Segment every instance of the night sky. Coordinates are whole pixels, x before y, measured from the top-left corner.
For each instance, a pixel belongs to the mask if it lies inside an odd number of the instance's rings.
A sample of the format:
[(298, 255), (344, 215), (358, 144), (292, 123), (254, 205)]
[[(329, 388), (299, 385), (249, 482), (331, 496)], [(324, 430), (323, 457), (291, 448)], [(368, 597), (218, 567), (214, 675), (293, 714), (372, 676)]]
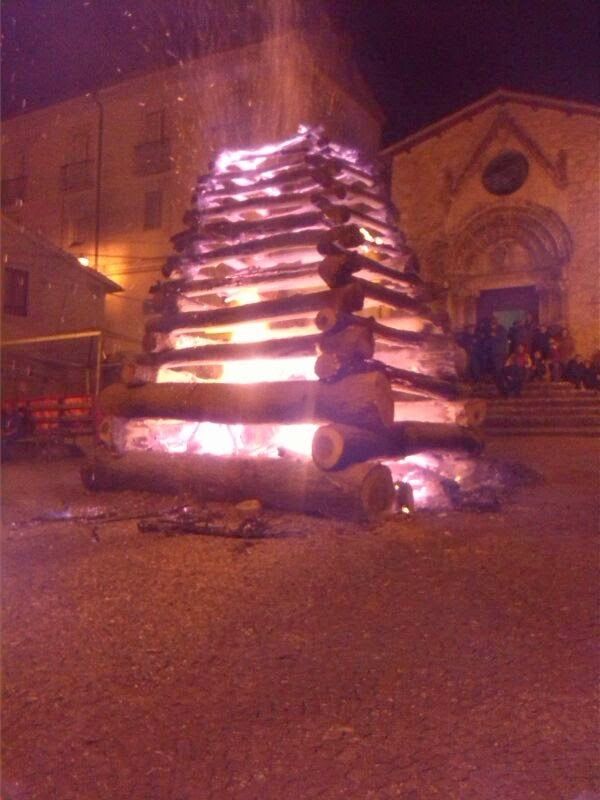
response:
[[(390, 143), (500, 87), (591, 102), (600, 102), (597, 61), (599, 5), (591, 0), (477, 0), (322, 0), (317, 5), (328, 10), (335, 21), (349, 32), (355, 47), (353, 56), (369, 83), (388, 120), (384, 139)], [(133, 71), (149, 69), (200, 52), (259, 38), (261, 26), (257, 9), (265, 0), (28, 0), (5, 0), (2, 5), (2, 111), (3, 117), (110, 84)], [(303, 15), (308, 19), (315, 0), (301, 0)]]

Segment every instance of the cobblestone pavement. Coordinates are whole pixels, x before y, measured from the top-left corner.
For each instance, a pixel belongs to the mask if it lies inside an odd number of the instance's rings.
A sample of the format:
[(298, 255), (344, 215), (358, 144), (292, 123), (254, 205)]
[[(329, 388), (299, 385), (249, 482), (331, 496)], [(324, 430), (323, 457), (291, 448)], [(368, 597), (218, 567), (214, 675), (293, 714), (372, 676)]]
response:
[(22, 521), (47, 509), (99, 507), (125, 513), (171, 505), (174, 500), (136, 494), (90, 496), (78, 486), (76, 461), (4, 467), (3, 622), (3, 800), (435, 800), (598, 800), (595, 630), (597, 606), (598, 448), (591, 440), (536, 439), (490, 443), (491, 450), (520, 458), (542, 471), (546, 482), (517, 494), (499, 513), (428, 514), (367, 528), (285, 514), (273, 519), (288, 537), (251, 543), (197, 536), (139, 534), (134, 520), (96, 526), (62, 522), (26, 526)]

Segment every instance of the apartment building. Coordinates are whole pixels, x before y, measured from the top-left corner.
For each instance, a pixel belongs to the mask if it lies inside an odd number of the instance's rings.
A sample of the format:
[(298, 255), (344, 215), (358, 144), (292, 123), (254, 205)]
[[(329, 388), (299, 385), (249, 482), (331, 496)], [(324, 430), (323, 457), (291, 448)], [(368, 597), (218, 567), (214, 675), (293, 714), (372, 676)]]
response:
[(377, 149), (383, 117), (359, 74), (337, 59), (330, 60), (323, 48), (313, 48), (293, 30), (275, 39), (230, 50), (150, 73), (136, 75), (99, 91), (12, 117), (3, 123), (2, 207), (5, 214), (101, 272), (124, 289), (107, 297), (107, 327), (122, 337), (109, 346), (116, 350), (139, 348), (143, 328), (142, 305), (150, 287), (160, 276), (161, 266), (171, 251), (169, 238), (183, 227), (182, 220), (198, 175), (204, 173), (220, 150), (267, 142), (293, 132), (299, 124), (322, 124), (327, 134), (372, 153)]

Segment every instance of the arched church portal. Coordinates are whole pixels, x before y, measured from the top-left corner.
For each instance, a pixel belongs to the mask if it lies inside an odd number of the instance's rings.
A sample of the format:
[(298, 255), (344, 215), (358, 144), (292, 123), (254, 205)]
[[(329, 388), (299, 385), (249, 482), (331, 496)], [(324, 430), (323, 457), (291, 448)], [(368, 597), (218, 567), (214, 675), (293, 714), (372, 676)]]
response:
[(495, 206), (476, 213), (467, 218), (451, 238), (446, 267), (452, 318), (456, 325), (471, 323), (494, 314), (507, 324), (528, 313), (543, 324), (564, 320), (566, 313), (566, 301), (564, 285), (564, 271), (571, 257), (572, 243), (569, 231), (557, 213), (548, 208), (534, 204), (524, 204), (520, 206)]

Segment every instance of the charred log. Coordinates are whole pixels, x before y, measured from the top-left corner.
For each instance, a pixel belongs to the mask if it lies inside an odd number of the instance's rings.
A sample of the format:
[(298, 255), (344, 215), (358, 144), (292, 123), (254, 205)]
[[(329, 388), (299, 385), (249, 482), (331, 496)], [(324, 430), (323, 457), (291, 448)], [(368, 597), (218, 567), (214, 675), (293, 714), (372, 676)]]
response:
[(144, 346), (154, 351), (137, 357), (138, 364), (151, 366), (196, 364), (267, 358), (278, 358), (312, 356), (320, 339), (319, 334), (313, 334), (252, 342), (234, 342), (219, 344), (210, 344), (178, 349), (164, 349), (168, 343), (162, 338), (164, 334), (147, 333), (144, 338)]
[(341, 469), (351, 464), (366, 461), (373, 458), (401, 458), (413, 453), (435, 450), (458, 451), (472, 454), (479, 453), (482, 448), (481, 441), (470, 431), (464, 427), (439, 423), (399, 422), (380, 432), (368, 431), (357, 427), (335, 424), (323, 426), (316, 431), (313, 441), (312, 450), (313, 460), (318, 467), (325, 470)]
[(296, 295), (237, 306), (194, 312), (186, 312), (167, 315), (148, 320), (146, 327), (146, 332), (169, 332), (175, 330), (187, 330), (235, 324), (268, 319), (275, 317), (311, 312), (327, 307), (333, 308), (339, 311), (355, 311), (363, 308), (364, 298), (362, 289), (354, 283), (336, 290), (327, 290), (320, 292)]
[(180, 454), (158, 454), (150, 452), (130, 452), (120, 458), (100, 453), (82, 469), (83, 484), (91, 490), (137, 490), (170, 493), (189, 493), (203, 501), (238, 501), (248, 499), (258, 499), (267, 506), (283, 510), (356, 520), (374, 519), (391, 511), (394, 497), (393, 481), (389, 469), (381, 464), (360, 464), (330, 476), (322, 472), (309, 461), (282, 459), (229, 457)]
[(392, 393), (389, 382), (384, 375), (373, 372), (348, 377), (336, 383), (327, 384), (316, 381), (293, 381), (247, 384), (212, 383), (182, 384), (161, 383), (130, 387), (114, 383), (100, 394), (99, 405), (102, 413), (126, 418), (141, 417), (220, 422), (228, 424), (243, 423), (251, 424), (335, 421), (375, 428), (392, 423), (394, 411)]

